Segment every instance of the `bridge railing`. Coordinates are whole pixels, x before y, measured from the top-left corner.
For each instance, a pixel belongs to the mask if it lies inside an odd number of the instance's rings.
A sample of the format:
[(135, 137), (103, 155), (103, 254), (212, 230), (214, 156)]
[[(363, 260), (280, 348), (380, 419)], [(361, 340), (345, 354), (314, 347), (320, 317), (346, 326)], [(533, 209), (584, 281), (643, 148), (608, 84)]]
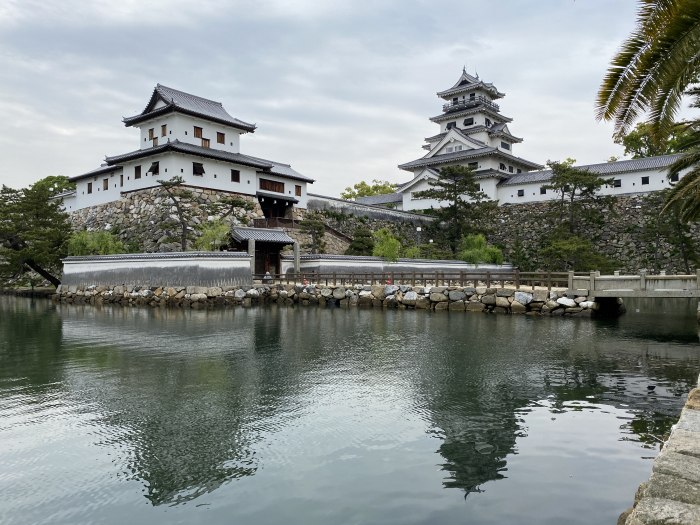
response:
[(549, 290), (553, 288), (569, 288), (571, 277), (568, 272), (522, 272), (518, 270), (508, 271), (476, 271), (443, 272), (439, 271), (421, 272), (387, 272), (329, 273), (307, 272), (280, 274), (254, 274), (254, 279), (263, 283), (276, 284), (308, 284), (332, 286), (373, 285), (392, 284), (418, 286), (447, 286), (472, 287), (483, 286), (490, 288), (503, 288), (507, 286), (519, 289), (534, 289), (538, 287), (545, 288)]
[(624, 275), (616, 272), (612, 275), (602, 275), (598, 272), (591, 272), (587, 275), (575, 275), (570, 278), (571, 284), (568, 288), (577, 289), (587, 289), (590, 295), (597, 296), (617, 296), (621, 297), (630, 296), (648, 297), (657, 296), (668, 296), (687, 297), (700, 296), (700, 269), (694, 274), (665, 275), (667, 274), (650, 275), (643, 271), (633, 275)]

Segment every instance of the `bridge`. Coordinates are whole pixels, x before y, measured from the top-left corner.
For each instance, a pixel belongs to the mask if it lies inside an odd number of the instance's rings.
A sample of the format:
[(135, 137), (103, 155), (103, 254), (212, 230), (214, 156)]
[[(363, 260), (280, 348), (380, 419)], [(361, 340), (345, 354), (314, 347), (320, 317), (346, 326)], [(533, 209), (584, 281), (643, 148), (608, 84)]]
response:
[(611, 275), (602, 275), (598, 272), (591, 272), (587, 275), (569, 273), (568, 289), (576, 291), (584, 290), (589, 297), (600, 298), (612, 297), (621, 298), (700, 298), (700, 268), (695, 274), (683, 275), (667, 275), (663, 272), (657, 275), (649, 275), (642, 270), (636, 275), (621, 275), (618, 271)]

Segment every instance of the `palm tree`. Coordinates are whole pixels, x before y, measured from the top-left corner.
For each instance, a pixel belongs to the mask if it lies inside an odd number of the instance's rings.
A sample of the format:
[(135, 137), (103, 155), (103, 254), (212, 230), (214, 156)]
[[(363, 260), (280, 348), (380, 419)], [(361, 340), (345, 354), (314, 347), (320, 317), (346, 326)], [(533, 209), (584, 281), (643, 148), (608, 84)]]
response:
[(637, 27), (623, 44), (621, 49), (613, 59), (598, 93), (596, 108), (597, 119), (614, 120), (617, 132), (625, 133), (642, 114), (648, 112), (655, 134), (663, 138), (670, 130), (683, 95), (687, 88), (696, 81), (700, 70), (700, 0), (640, 0)]

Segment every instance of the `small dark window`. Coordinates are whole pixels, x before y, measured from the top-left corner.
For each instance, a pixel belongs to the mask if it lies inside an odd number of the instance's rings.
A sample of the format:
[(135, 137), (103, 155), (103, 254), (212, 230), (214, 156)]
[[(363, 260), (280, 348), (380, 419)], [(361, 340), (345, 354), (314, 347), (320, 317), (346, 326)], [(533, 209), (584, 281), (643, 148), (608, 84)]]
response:
[(153, 174), (154, 175), (158, 175), (159, 173), (159, 162), (157, 161), (155, 162), (153, 162), (147, 172), (148, 173), (149, 172)]
[(140, 179), (141, 177), (141, 166), (139, 165), (134, 167), (134, 178), (136, 179)]
[(509, 150), (511, 149), (511, 145), (508, 143), (504, 141), (501, 142), (501, 147), (504, 149)]
[(524, 195), (524, 189), (521, 189), (517, 191), (517, 196), (519, 197), (523, 197)]
[(513, 170), (513, 166), (508, 166), (508, 169), (510, 173), (513, 173), (514, 169)]
[(475, 100), (476, 96), (476, 94), (474, 93), (470, 93), (469, 98), (471, 100)]
[(204, 175), (205, 171), (204, 172), (204, 167), (202, 163), (199, 163), (193, 162), (193, 175), (202, 176)]
[(465, 118), (463, 125), (466, 126), (472, 126), (474, 123), (474, 118), (469, 117), (471, 118)]
[(88, 182), (87, 185), (87, 193), (90, 194), (92, 193), (92, 182)]
[(217, 132), (217, 143), (220, 144), (225, 144), (225, 134), (221, 132)]
[(158, 138), (156, 137), (155, 136), (152, 140), (152, 146), (158, 146)]
[(506, 169), (506, 165), (504, 163), (500, 163), (499, 165), (499, 169), (505, 171)]
[(295, 196), (299, 196), (299, 198), (302, 194), (302, 189), (301, 185), (295, 185)]
[(669, 176), (669, 181), (672, 182), (678, 182), (679, 180), (679, 176), (678, 172), (673, 174)]
[(468, 164), (468, 168), (472, 170), (477, 170), (478, 168), (478, 162), (471, 162), (469, 163)]
[(165, 137), (167, 134), (167, 125), (163, 124), (165, 125), (161, 125), (161, 136)]
[(202, 135), (203, 131), (201, 127), (194, 126), (194, 137), (197, 138), (202, 138)]
[(648, 185), (649, 183), (649, 176), (644, 176), (642, 177), (641, 178), (641, 184), (644, 185)]
[(546, 193), (546, 187), (542, 186), (544, 187), (540, 187), (540, 193), (541, 195), (545, 195)]
[(522, 173), (522, 170), (518, 168), (517, 171), (518, 174)]
[(491, 127), (492, 123), (490, 120), (491, 119), (486, 118), (488, 119), (485, 119), (485, 124), (487, 127)]
[(448, 130), (454, 128), (456, 126), (456, 122), (448, 122), (446, 126), (447, 131)]
[(154, 128), (150, 128), (148, 131), (148, 138), (149, 140), (153, 140), (155, 135), (154, 134)]
[(231, 169), (231, 182), (238, 183), (240, 182), (240, 171), (235, 169)]
[(458, 99), (459, 101), (458, 97), (454, 97), (452, 100), (452, 104), (455, 105), (459, 104), (458, 103)]
[(202, 143), (202, 147), (207, 148), (211, 147), (210, 146), (210, 139), (203, 138), (201, 139)]
[(621, 179), (614, 179), (613, 183), (613, 187), (614, 187), (618, 188), (622, 186), (622, 182)]
[(123, 187), (124, 181), (124, 179), (123, 174), (120, 174), (120, 184), (119, 182), (120, 187)]
[(103, 188), (101, 188), (105, 191), (108, 190), (109, 186), (109, 179), (105, 178), (104, 180), (103, 178)]

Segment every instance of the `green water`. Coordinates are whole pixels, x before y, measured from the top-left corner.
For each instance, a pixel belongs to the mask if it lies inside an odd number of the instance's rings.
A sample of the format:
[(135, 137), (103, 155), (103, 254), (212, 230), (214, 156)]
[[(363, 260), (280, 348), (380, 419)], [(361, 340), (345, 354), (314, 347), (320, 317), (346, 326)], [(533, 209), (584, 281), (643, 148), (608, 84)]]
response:
[(628, 314), (616, 321), (414, 311), (301, 308), (266, 308), (195, 311), (55, 306), (47, 302), (3, 297), (0, 306), (0, 524), (150, 523), (367, 524), (467, 523), (472, 524), (614, 524), (618, 514), (631, 504), (637, 485), (647, 477), (661, 437), (670, 429), (700, 371), (700, 351), (694, 305), (687, 301), (629, 303)]

